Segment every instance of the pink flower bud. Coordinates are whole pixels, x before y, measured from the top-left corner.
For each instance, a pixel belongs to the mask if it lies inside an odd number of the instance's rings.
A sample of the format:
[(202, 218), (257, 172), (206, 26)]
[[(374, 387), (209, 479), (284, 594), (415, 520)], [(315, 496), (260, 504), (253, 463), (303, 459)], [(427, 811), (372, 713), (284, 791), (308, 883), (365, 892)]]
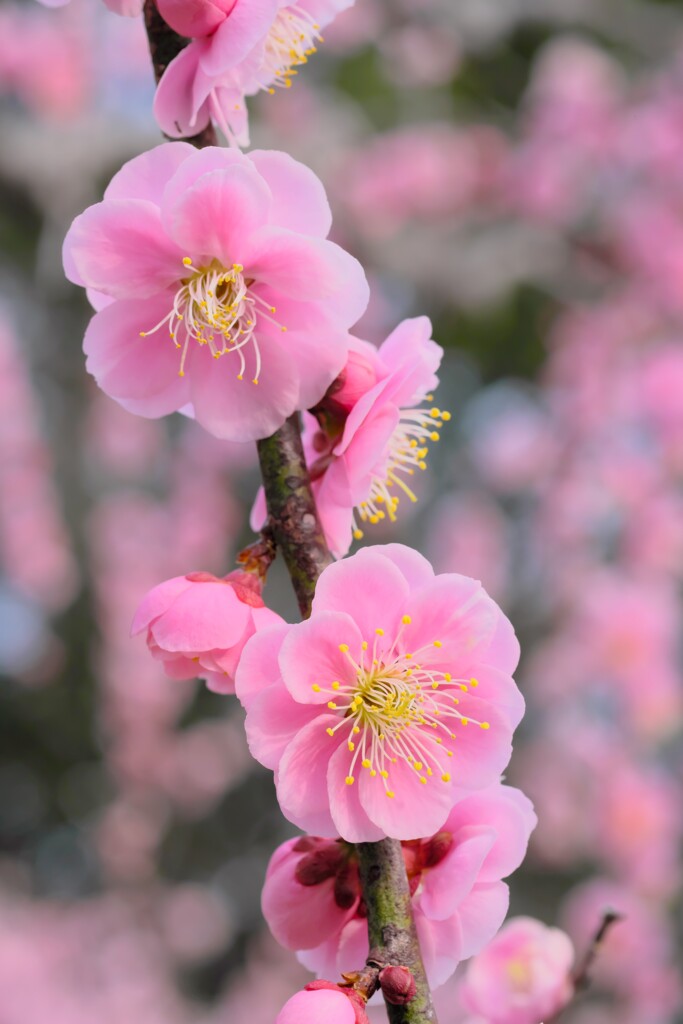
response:
[(351, 410), (358, 400), (376, 384), (378, 379), (377, 370), (373, 362), (367, 355), (351, 350), (345, 367), (338, 379), (338, 389), (333, 385), (330, 396), (336, 405), (347, 411)]
[(412, 974), (408, 967), (391, 965), (382, 969), (379, 974), (379, 982), (386, 1001), (395, 1005), (406, 1005), (416, 996), (416, 985)]
[(209, 688), (222, 693), (234, 692), (234, 676), (244, 645), (260, 628), (282, 622), (281, 618), (266, 607), (261, 596), (261, 583), (256, 575), (238, 570), (221, 579), (205, 572), (198, 572), (166, 581), (149, 592), (142, 602), (134, 618), (132, 634), (146, 631), (147, 644), (153, 656), (162, 662), (166, 674), (172, 678), (185, 679), (199, 676), (205, 679)]
[(183, 36), (192, 38), (211, 35), (228, 16), (236, 4), (238, 0), (158, 0), (158, 7), (163, 19), (177, 32)]
[(319, 1024), (323, 1021), (327, 1024), (369, 1024), (363, 998), (355, 991), (341, 987), (329, 981), (319, 980), (306, 985), (304, 990), (297, 993), (287, 1002), (276, 1019), (276, 1024)]

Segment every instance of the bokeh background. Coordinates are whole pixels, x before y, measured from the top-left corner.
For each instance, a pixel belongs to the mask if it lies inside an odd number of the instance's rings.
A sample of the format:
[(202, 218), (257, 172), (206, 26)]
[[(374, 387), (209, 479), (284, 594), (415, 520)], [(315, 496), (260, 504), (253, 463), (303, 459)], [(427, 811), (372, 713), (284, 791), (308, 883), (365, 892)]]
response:
[[(361, 0), (339, 19), (293, 89), (252, 102), (254, 144), (285, 149), (314, 167), (327, 185), (336, 216), (335, 237), (366, 264), (375, 297), (358, 333), (377, 342), (404, 316), (427, 312), (447, 353), (437, 402), (454, 416), (418, 484), (420, 499), (390, 535), (424, 551), (438, 568), (477, 576), (510, 615), (523, 643), (519, 681), (530, 705), (508, 776), (535, 800), (540, 819), (526, 864), (512, 879), (512, 910), (563, 926), (582, 950), (608, 903), (624, 913), (600, 957), (591, 992), (560, 1018), (567, 1024), (673, 1024), (681, 1019), (680, 939), (683, 681), (681, 669), (683, 538), (683, 3), (618, 0)], [(264, 931), (258, 899), (268, 857), (291, 830), (278, 813), (270, 774), (249, 760), (237, 701), (165, 678), (128, 625), (145, 590), (168, 576), (201, 569), (223, 574), (250, 536), (246, 517), (258, 483), (253, 448), (218, 444), (181, 416), (159, 423), (133, 418), (99, 392), (85, 373), (80, 341), (89, 314), (82, 295), (61, 276), (60, 243), (72, 217), (97, 198), (120, 163), (159, 141), (150, 112), (153, 84), (142, 24), (110, 15), (98, 0), (76, 0), (57, 12), (27, 1), (0, 5), (0, 936), (0, 1024), (220, 1024), (266, 1024), (307, 975)], [(296, 611), (282, 569), (275, 567), (266, 595), (292, 621)], [(439, 994), (443, 1024), (459, 1021), (453, 984)]]

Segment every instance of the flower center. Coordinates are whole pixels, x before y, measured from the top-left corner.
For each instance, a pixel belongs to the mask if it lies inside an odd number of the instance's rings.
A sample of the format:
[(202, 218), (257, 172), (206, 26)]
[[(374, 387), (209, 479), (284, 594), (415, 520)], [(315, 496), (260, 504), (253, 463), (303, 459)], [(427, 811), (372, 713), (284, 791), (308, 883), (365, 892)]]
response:
[(309, 13), (296, 5), (292, 5), (282, 9), (278, 14), (271, 28), (265, 43), (264, 68), (268, 80), (262, 85), (271, 95), (275, 91), (273, 86), (289, 88), (292, 84), (291, 78), (297, 74), (296, 67), (307, 63), (309, 57), (317, 51), (316, 43), (323, 41), (319, 26)]
[(266, 319), (275, 324), (283, 331), (288, 330), (272, 318), (277, 310), (249, 288), (251, 283), (243, 277), (243, 265), (235, 263), (229, 270), (215, 260), (207, 267), (195, 267), (187, 255), (182, 261), (190, 276), (182, 278), (170, 311), (156, 326), (147, 331), (140, 332), (141, 337), (147, 337), (166, 325), (174, 345), (181, 352), (179, 371), (181, 377), (185, 375), (185, 365), (190, 345), (193, 341), (207, 347), (214, 359), (235, 352), (239, 360), (238, 379), (242, 381), (247, 364), (245, 353), (251, 347), (254, 359), (253, 383), (258, 385), (261, 368), (261, 355), (256, 335), (258, 318)]
[[(399, 422), (389, 442), (385, 460), (381, 470), (373, 477), (368, 498), (357, 507), (361, 522), (375, 524), (388, 516), (393, 523), (396, 519), (396, 512), (401, 498), (395, 491), (400, 489), (412, 503), (418, 501), (416, 496), (403, 477), (414, 475), (416, 469), (425, 470), (428, 451), (425, 441), (439, 441), (439, 432), (444, 423), (451, 419), (450, 413), (434, 407), (430, 409), (413, 408), (401, 410)], [(353, 537), (361, 540), (364, 534), (356, 519), (354, 509), (353, 526)]]
[(448, 745), (457, 738), (451, 726), (474, 724), (485, 730), (490, 728), (489, 723), (466, 717), (458, 709), (461, 694), (479, 686), (477, 679), (456, 678), (449, 673), (420, 664), (416, 658), (442, 643), (436, 640), (414, 652), (400, 653), (397, 648), (405, 626), (411, 624), (410, 616), (405, 615), (396, 639), (389, 647), (384, 640), (384, 630), (377, 628), (372, 650), (366, 640), (355, 658), (347, 644), (340, 644), (339, 649), (351, 663), (355, 673), (354, 683), (344, 683), (337, 680), (312, 685), (313, 691), (330, 693), (329, 710), (340, 712), (338, 724), (326, 730), (330, 738), (342, 731), (350, 754), (346, 785), (354, 785), (356, 766), (369, 770), (371, 777), (380, 779), (389, 798), (396, 796), (391, 781), (392, 766), (404, 761), (416, 772), (422, 785), (437, 776), (445, 783), (451, 782), (448, 759), (454, 756)]

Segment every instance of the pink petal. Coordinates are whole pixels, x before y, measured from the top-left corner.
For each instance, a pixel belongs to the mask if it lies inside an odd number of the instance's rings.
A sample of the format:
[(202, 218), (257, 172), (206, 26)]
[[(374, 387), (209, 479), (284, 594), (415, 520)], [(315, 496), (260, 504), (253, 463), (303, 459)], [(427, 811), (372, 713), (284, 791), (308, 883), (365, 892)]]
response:
[[(379, 776), (372, 777), (367, 769), (360, 774), (360, 799), (363, 807), (372, 821), (381, 828), (386, 835), (397, 839), (408, 840), (427, 837), (437, 833), (446, 820), (454, 798), (451, 786), (436, 776), (429, 778), (426, 785), (420, 783), (419, 773), (400, 758), (396, 764), (388, 764), (389, 777), (386, 781)], [(386, 790), (396, 794), (393, 798), (387, 797)]]
[(199, 150), (193, 149), (193, 153), (184, 160), (163, 190), (161, 201), (162, 218), (166, 224), (171, 220), (177, 203), (194, 184), (203, 176), (215, 171), (222, 171), (235, 166), (245, 167), (251, 166), (248, 158), (238, 150), (218, 147), (209, 147)]
[[(279, 661), (283, 680), (292, 696), (299, 702), (309, 704), (324, 704), (335, 698), (331, 686), (332, 682), (337, 681), (347, 684), (356, 684), (357, 673), (346, 654), (339, 650), (341, 644), (347, 645), (353, 657), (357, 657), (361, 650), (362, 638), (354, 621), (348, 614), (327, 612), (320, 612), (307, 620), (292, 626), (281, 647)], [(321, 687), (319, 691), (312, 690), (313, 686)]]
[(352, 754), (343, 743), (330, 758), (327, 774), (330, 807), (335, 826), (340, 836), (349, 842), (373, 842), (385, 837), (386, 833), (369, 817), (361, 802), (360, 782), (367, 771), (361, 768), (359, 758), (356, 763), (354, 784), (348, 785), (345, 780), (350, 777)]
[(485, 883), (498, 881), (510, 874), (519, 867), (526, 853), (529, 837), (537, 822), (532, 803), (521, 791), (509, 786), (493, 786), (489, 790), (473, 794), (456, 805), (449, 817), (446, 828), (457, 836), (460, 828), (470, 828), (484, 822), (496, 833), (495, 843), (486, 857), (479, 874), (479, 881)]
[(354, 969), (351, 965), (364, 964), (369, 954), (368, 926), (366, 918), (354, 918), (347, 923), (341, 934), (337, 955), (336, 971), (339, 975)]
[(296, 993), (285, 1005), (278, 1015), (275, 1024), (317, 1024), (322, 1021), (328, 1024), (355, 1024), (356, 1016), (350, 1000), (340, 991), (321, 989), (312, 991), (306, 990)]
[(460, 958), (465, 959), (481, 951), (494, 937), (504, 921), (509, 905), (509, 890), (506, 884), (500, 881), (486, 885), (477, 885), (472, 892), (460, 906), (458, 913), (462, 928), (463, 942)]
[(245, 255), (251, 245), (251, 236), (267, 222), (271, 200), (269, 188), (249, 164), (235, 164), (224, 169), (212, 171), (203, 175), (174, 204), (170, 225), (171, 234), (180, 248), (200, 259), (215, 257), (228, 268), (234, 263), (245, 263)]
[(256, 695), (262, 691), (280, 682), (280, 673), (278, 661), (279, 650), (283, 640), (291, 627), (284, 624), (272, 626), (262, 630), (249, 640), (242, 653), (236, 676), (236, 695), (248, 712)]
[(298, 406), (299, 382), (297, 371), (282, 344), (264, 335), (258, 339), (263, 362), (258, 384), (254, 384), (250, 376), (255, 372), (255, 357), (252, 344), (246, 350), (247, 364), (243, 381), (238, 379), (239, 362), (236, 354), (229, 354), (216, 361), (207, 349), (198, 351), (191, 367), (191, 397), (197, 421), (214, 436), (232, 441), (251, 441), (272, 435)]
[(317, 175), (301, 162), (295, 160), (287, 153), (270, 150), (254, 150), (248, 156), (265, 179), (273, 196), (270, 223), (299, 233), (326, 238), (332, 223), (332, 216), (324, 187)]
[(287, 747), (281, 760), (276, 784), (279, 803), (283, 814), (301, 829), (325, 837), (335, 837), (336, 831), (330, 812), (327, 779), (327, 766), (340, 741), (328, 735), (325, 729), (334, 727), (339, 721), (337, 716), (331, 713), (321, 713), (300, 731)]
[(482, 817), (476, 825), (469, 825), (458, 832), (454, 843), (446, 857), (434, 868), (425, 872), (423, 879), (423, 887), (418, 897), (420, 907), (426, 916), (434, 920), (443, 920), (454, 913), (478, 880), (481, 869), (496, 840), (495, 830)]
[(355, 258), (335, 244), (324, 239), (300, 235), (282, 228), (269, 226), (261, 229), (249, 239), (248, 247), (239, 259), (245, 266), (248, 275), (290, 298), (321, 303), (327, 314), (338, 318), (338, 326), (344, 328), (354, 324), (366, 310), (369, 299), (369, 289), (363, 268)]
[(254, 758), (266, 767), (275, 770), (278, 766), (286, 748), (300, 730), (310, 723), (320, 712), (314, 705), (297, 703), (280, 683), (262, 690), (251, 699), (245, 724), (246, 735), (249, 748)]
[(229, 648), (240, 640), (250, 619), (249, 608), (238, 599), (231, 587), (223, 583), (195, 583), (175, 599), (165, 614), (151, 626), (154, 638), (160, 647), (168, 651), (189, 651), (198, 652)]
[(288, 950), (312, 949), (328, 939), (332, 935), (338, 936), (345, 924), (355, 914), (355, 906), (343, 911), (334, 900), (334, 878), (313, 886), (302, 886), (293, 875), (297, 858), (293, 855), (269, 867), (262, 895), (262, 908), (264, 916), (275, 939)]
[(467, 725), (451, 720), (455, 740), (444, 739), (444, 746), (455, 753), (451, 760), (451, 773), (456, 784), (464, 789), (480, 789), (496, 782), (508, 764), (512, 753), (511, 730), (503, 714), (494, 707), (480, 702), (471, 701), (464, 694), (457, 708), (464, 717), (473, 717), (475, 709), (482, 717), (478, 720), (489, 722), (490, 729), (484, 730), (472, 722)]
[(165, 581), (155, 587), (145, 595), (135, 614), (131, 628), (131, 636), (136, 635), (147, 628), (152, 621), (157, 618), (167, 610), (175, 598), (193, 585), (187, 580), (186, 576), (178, 576)]
[(375, 550), (379, 550), (384, 557), (389, 559), (401, 572), (411, 588), (419, 587), (429, 583), (434, 579), (434, 571), (430, 563), (427, 559), (412, 548), (403, 544), (391, 543), (393, 544), (379, 545), (375, 546)]
[(202, 65), (206, 73), (213, 76), (220, 76), (243, 60), (255, 46), (265, 38), (277, 14), (278, 8), (278, 0), (239, 0), (230, 15), (211, 38), (211, 46), (203, 56)]
[(87, 357), (86, 367), (103, 390), (131, 412), (153, 418), (165, 415), (182, 407), (189, 399), (188, 379), (178, 376), (178, 354), (164, 329), (146, 338), (140, 338), (140, 331), (157, 323), (169, 310), (173, 297), (164, 295), (150, 300), (118, 301), (108, 306), (93, 316), (85, 333), (84, 348)]
[(453, 974), (462, 958), (463, 938), (459, 915), (454, 915), (443, 921), (433, 921), (426, 918), (421, 914), (416, 914), (416, 924), (420, 943), (423, 954), (428, 981), (431, 988), (435, 988), (445, 983)]
[(337, 611), (349, 613), (357, 624), (364, 639), (373, 642), (377, 628), (384, 629), (388, 647), (398, 631), (400, 617), (404, 613), (408, 596), (408, 586), (403, 576), (393, 563), (376, 550), (362, 549), (351, 558), (334, 564), (328, 567), (318, 581), (313, 604), (314, 613), (325, 611)]
[(193, 146), (187, 143), (172, 142), (163, 144), (151, 149), (130, 160), (114, 175), (104, 193), (104, 199), (111, 200), (140, 199), (159, 205), (160, 196), (164, 187), (181, 165), (196, 152)]
[(144, 200), (108, 200), (90, 207), (74, 220), (64, 242), (64, 266), (75, 268), (79, 284), (82, 280), (90, 287), (116, 298), (126, 299), (151, 297), (178, 282), (182, 271), (182, 253), (165, 233), (158, 206)]
[(194, 40), (171, 61), (158, 84), (153, 104), (153, 110), (156, 121), (163, 132), (170, 137), (179, 139), (199, 133), (208, 125), (210, 119), (208, 99), (213, 84), (200, 69), (200, 57), (207, 44), (201, 40)]

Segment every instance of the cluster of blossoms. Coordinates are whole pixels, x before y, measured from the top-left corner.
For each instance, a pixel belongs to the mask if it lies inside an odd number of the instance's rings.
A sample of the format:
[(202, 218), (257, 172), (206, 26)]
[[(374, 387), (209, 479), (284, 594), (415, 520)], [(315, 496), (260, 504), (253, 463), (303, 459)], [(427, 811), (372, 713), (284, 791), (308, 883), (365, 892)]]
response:
[[(309, 619), (291, 626), (264, 605), (260, 572), (188, 572), (151, 589), (132, 622), (168, 676), (180, 680), (200, 676), (218, 693), (235, 693), (246, 711), (245, 734), (253, 757), (272, 770), (283, 815), (310, 835), (286, 843), (273, 857), (264, 889), (263, 908), (274, 935), (311, 969), (335, 977), (362, 965), (369, 955), (366, 914), (354, 844), (390, 839), (401, 842), (417, 931), (430, 985), (440, 985), (493, 938), (508, 910), (507, 876), (520, 864), (537, 818), (523, 793), (500, 782), (525, 705), (513, 678), (520, 651), (512, 626), (478, 581), (457, 573), (436, 574), (428, 561), (410, 548), (392, 544), (365, 549), (324, 569), (317, 582)], [(339, 559), (370, 524), (395, 520), (401, 499), (417, 500), (410, 482), (451, 416), (433, 403), (442, 353), (426, 316), (401, 322), (379, 349), (350, 333), (368, 305), (369, 289), (361, 264), (329, 239), (331, 215), (324, 189), (312, 171), (283, 152), (195, 147), (181, 140), (161, 145), (126, 164), (112, 179), (102, 201), (76, 218), (63, 245), (68, 279), (86, 289), (95, 311), (84, 338), (87, 366), (102, 390), (128, 411), (153, 420), (180, 411), (221, 441), (243, 442), (267, 439), (295, 412), (304, 416), (303, 446), (325, 539)], [(164, 71), (154, 103), (158, 121), (169, 136), (187, 139), (215, 120), (231, 142), (248, 143), (244, 96), (287, 85), (321, 40), (321, 30), (348, 2), (305, 0), (295, 6), (275, 0), (159, 0), (159, 11), (170, 27), (190, 41)], [(364, 995), (323, 979), (292, 998), (278, 1017), (278, 1024), (325, 1018), (343, 1024), (367, 1024)], [(388, 1002), (411, 1001), (416, 986), (406, 969), (389, 963), (377, 978)], [(253, 507), (253, 526), (262, 528), (268, 511), (262, 493)], [(562, 992), (567, 989), (567, 964), (561, 961)], [(477, 973), (468, 981), (476, 1005)]]

